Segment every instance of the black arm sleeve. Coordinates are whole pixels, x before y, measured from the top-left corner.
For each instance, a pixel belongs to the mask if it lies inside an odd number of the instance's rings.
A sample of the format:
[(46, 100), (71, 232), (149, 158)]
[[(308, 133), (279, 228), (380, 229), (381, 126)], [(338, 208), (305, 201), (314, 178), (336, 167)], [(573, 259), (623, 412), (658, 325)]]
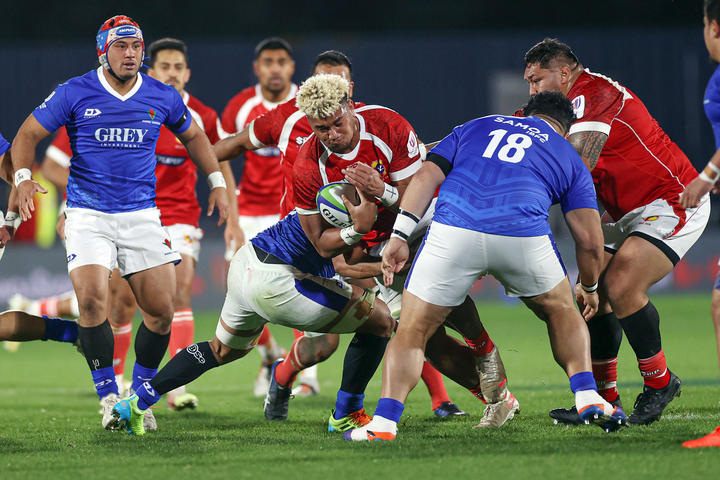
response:
[(436, 164), (441, 170), (446, 177), (447, 177), (450, 172), (452, 168), (452, 164), (445, 158), (435, 153), (429, 153), (427, 156), (426, 161)]

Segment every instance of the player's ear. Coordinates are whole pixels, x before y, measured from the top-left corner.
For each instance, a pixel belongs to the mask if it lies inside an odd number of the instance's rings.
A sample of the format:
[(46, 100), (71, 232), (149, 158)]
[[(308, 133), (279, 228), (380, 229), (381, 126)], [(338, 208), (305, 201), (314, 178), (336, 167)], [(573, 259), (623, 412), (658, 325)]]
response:
[(348, 94), (348, 98), (352, 98), (353, 96), (353, 92), (354, 82), (350, 81), (349, 83)]
[(258, 76), (258, 61), (256, 60), (254, 61), (253, 62), (253, 71), (256, 77)]
[(185, 83), (188, 83), (190, 79), (191, 75), (191, 69), (189, 68), (186, 69), (186, 74)]
[(717, 20), (713, 19), (710, 24), (711, 32), (712, 36), (715, 38), (720, 38), (720, 25)]

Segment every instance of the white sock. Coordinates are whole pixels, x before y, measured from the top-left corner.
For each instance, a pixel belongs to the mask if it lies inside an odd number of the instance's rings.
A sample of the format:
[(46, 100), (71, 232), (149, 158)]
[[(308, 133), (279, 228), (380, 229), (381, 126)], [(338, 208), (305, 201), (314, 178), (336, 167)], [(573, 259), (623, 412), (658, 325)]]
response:
[(378, 415), (375, 415), (370, 423), (363, 427), (366, 430), (373, 431), (388, 432), (397, 435), (397, 423), (393, 421)]

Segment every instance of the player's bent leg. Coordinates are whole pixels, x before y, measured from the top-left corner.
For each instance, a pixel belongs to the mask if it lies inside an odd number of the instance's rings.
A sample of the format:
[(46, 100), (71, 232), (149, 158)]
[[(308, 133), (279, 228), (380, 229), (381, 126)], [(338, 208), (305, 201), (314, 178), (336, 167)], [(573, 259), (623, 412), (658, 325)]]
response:
[(135, 339), (135, 347), (136, 361), (133, 369), (132, 388), (135, 392), (142, 383), (151, 379), (157, 372), (158, 367), (164, 356), (169, 342), (170, 330), (173, 314), (173, 299), (175, 291), (175, 273), (173, 264), (164, 264), (131, 274), (128, 278), (128, 282), (143, 313), (143, 321), (137, 331)]
[(271, 380), (284, 387), (292, 387), (294, 381), (297, 375), (305, 369), (320, 363), (328, 358), (334, 353), (338, 346), (339, 342), (339, 334), (325, 334), (309, 333), (297, 338), (294, 342), (289, 352), (281, 362), (277, 364), (274, 374), (271, 376)]
[(640, 425), (651, 423), (659, 419), (663, 411), (672, 399), (680, 394), (681, 381), (668, 368), (661, 342), (658, 313), (645, 291), (671, 271), (674, 265), (672, 259), (679, 260), (679, 256), (665, 244), (651, 237), (631, 236), (626, 239), (609, 264), (605, 276), (605, 282), (611, 304), (638, 360), (638, 366), (644, 381), (643, 391), (638, 395), (633, 413), (629, 417), (629, 423)]
[(124, 379), (125, 362), (132, 342), (132, 320), (137, 309), (137, 303), (128, 282), (121, 275), (118, 269), (114, 269), (109, 284), (110, 292), (109, 319), (112, 329), (114, 342), (113, 361), (113, 367), (118, 387), (123, 394), (130, 390), (131, 382)]
[(555, 360), (566, 372), (570, 380), (571, 389), (575, 395), (576, 408), (581, 421), (592, 421), (607, 431), (613, 431), (622, 426), (627, 418), (621, 408), (611, 405), (598, 394), (596, 383), (591, 370), (589, 334), (582, 317), (574, 305), (569, 281), (566, 277), (549, 292), (530, 298), (522, 298), (526, 305), (542, 320), (546, 323)]
[(343, 435), (346, 440), (356, 441), (393, 440), (397, 433), (397, 424), (404, 408), (404, 403), (408, 394), (420, 379), (427, 341), (444, 321), (452, 307), (435, 305), (428, 303), (406, 290), (403, 296), (402, 311), (397, 333), (389, 343), (383, 368), (382, 393), (372, 421), (364, 427), (348, 431)]

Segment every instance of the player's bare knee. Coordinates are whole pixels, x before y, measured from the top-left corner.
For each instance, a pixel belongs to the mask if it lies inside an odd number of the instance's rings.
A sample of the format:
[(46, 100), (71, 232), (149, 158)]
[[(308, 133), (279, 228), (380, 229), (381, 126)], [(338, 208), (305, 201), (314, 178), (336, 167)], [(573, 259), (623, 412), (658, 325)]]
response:
[(215, 358), (218, 362), (221, 365), (229, 363), (242, 357), (252, 350), (252, 348), (244, 349), (234, 349), (224, 344), (215, 336), (209, 343), (212, 352)]

